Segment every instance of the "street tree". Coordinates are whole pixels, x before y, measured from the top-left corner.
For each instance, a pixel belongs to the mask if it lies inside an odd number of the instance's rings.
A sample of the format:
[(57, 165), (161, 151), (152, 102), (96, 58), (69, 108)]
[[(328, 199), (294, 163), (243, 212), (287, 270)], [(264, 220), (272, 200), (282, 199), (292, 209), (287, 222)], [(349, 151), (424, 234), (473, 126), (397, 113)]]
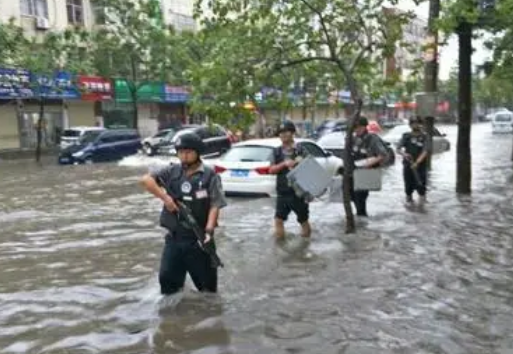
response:
[(472, 39), (483, 31), (494, 32), (502, 30), (505, 24), (511, 22), (510, 17), (511, 11), (506, 8), (511, 8), (510, 1), (506, 1), (499, 7), (494, 0), (450, 0), (443, 3), (441, 20), (438, 25), (447, 34), (457, 34), (459, 43), (458, 66), (458, 127), (457, 150), (456, 189), (457, 194), (471, 194), (472, 188), (471, 132), (472, 120), (472, 79), (473, 75), (472, 64)]
[(45, 109), (45, 105), (52, 95), (60, 95), (65, 89), (77, 88), (74, 75), (70, 75), (66, 77), (56, 78), (55, 73), (63, 71), (72, 72), (75, 74), (88, 72), (92, 69), (92, 64), (87, 53), (87, 49), (79, 45), (86, 36), (83, 31), (71, 29), (61, 32), (50, 32), (41, 39), (35, 38), (24, 38), (21, 52), (15, 64), (16, 67), (25, 68), (29, 69), (31, 73), (31, 79), (28, 85), (33, 97), (39, 101), (39, 111), (38, 120), (36, 124), (36, 133), (37, 137), (36, 148), (36, 162), (40, 161), (42, 145), (42, 132), (44, 123)]
[(381, 77), (383, 58), (393, 55), (401, 41), (403, 25), (412, 17), (410, 13), (385, 8), (386, 4), (397, 5), (397, 1), (369, 0), (283, 0), (279, 1), (215, 0), (196, 0), (196, 12), (205, 25), (213, 26), (213, 30), (223, 30), (228, 27), (236, 28), (237, 34), (228, 40), (232, 41), (230, 48), (237, 47), (243, 48), (254, 47), (249, 53), (240, 53), (240, 61), (260, 70), (265, 69), (266, 74), (287, 70), (296, 70), (310, 63), (325, 63), (326, 73), (343, 76), (345, 85), (349, 88), (354, 105), (354, 114), (350, 120), (345, 142), (344, 165), (344, 206), (346, 217), (346, 232), (350, 233), (355, 231), (355, 222), (350, 201), (350, 183), (354, 165), (351, 155), (355, 122), (359, 119), (364, 97), (368, 96), (381, 83), (375, 82)]
[(159, 0), (93, 0), (93, 4), (104, 11), (104, 24), (90, 34), (88, 42), (93, 49), (93, 59), (96, 71), (102, 75), (124, 80), (130, 92), (134, 115), (134, 128), (138, 128), (138, 90), (144, 85), (150, 82), (172, 82), (182, 80), (182, 73), (173, 66), (173, 55), (176, 31), (164, 25)]
[(27, 41), (27, 40), (23, 33), (23, 29), (15, 24), (14, 19), (10, 19), (7, 23), (0, 23), (0, 66), (5, 67), (13, 66), (13, 64), (19, 61), (23, 46)]

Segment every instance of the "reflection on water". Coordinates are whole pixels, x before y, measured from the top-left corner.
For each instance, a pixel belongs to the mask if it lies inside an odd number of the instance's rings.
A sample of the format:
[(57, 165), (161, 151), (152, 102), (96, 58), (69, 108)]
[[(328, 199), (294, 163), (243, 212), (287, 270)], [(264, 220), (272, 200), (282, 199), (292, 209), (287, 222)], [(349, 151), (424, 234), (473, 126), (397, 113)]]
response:
[[(361, 221), (358, 235), (343, 235), (342, 207), (322, 200), (312, 203), (313, 236), (310, 243), (299, 239), (299, 227), (290, 221), (290, 240), (284, 244), (276, 243), (272, 236), (273, 201), (269, 199), (232, 199), (224, 212), (218, 237), (219, 249), (226, 266), (220, 273), (220, 293), (215, 296), (195, 293), (189, 283), (185, 293), (168, 299), (160, 296), (157, 281), (157, 269), (164, 235), (156, 224), (160, 204), (135, 186), (139, 173), (167, 161), (135, 157), (116, 164), (58, 167), (49, 162), (42, 169), (27, 162), (0, 162), (0, 224), (3, 230), (0, 245), (0, 353), (274, 353), (359, 353), (445, 353), (456, 354), (513, 353), (511, 318), (513, 314), (513, 208), (512, 203), (511, 136), (492, 136), (488, 123), (473, 127), (474, 195), (458, 199), (455, 195), (455, 150), (435, 157), (429, 201), (424, 210), (404, 208), (400, 163), (388, 170), (383, 191), (371, 194), (368, 221)], [(455, 127), (442, 127), (455, 147)]]

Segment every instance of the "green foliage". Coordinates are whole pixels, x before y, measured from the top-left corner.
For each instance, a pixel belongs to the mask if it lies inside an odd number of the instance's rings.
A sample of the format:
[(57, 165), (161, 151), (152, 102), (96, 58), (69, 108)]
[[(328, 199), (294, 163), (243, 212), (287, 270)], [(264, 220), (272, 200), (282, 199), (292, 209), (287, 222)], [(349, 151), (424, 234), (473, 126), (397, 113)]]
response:
[(326, 98), (330, 92), (349, 86), (354, 98), (359, 99), (365, 96), (378, 96), (395, 82), (383, 82), (381, 69), (384, 57), (393, 55), (402, 35), (402, 27), (413, 14), (394, 11), (382, 12), (386, 2), (381, 0), (350, 1), (344, 0), (283, 0), (279, 1), (215, 0), (207, 1), (197, 0), (196, 5), (196, 15), (204, 24), (204, 40), (209, 43), (211, 50), (207, 60), (195, 67), (191, 74), (191, 81), (197, 96), (213, 93), (224, 103), (251, 100), (262, 87), (275, 87), (283, 93), (274, 96), (271, 102), (281, 108), (290, 107), (292, 103), (287, 94), (292, 86), (307, 91), (312, 100)]
[(16, 26), (14, 19), (10, 19), (8, 23), (0, 23), (0, 66), (14, 66), (18, 62), (23, 54), (23, 48), (27, 40), (23, 34), (23, 31), (20, 27)]

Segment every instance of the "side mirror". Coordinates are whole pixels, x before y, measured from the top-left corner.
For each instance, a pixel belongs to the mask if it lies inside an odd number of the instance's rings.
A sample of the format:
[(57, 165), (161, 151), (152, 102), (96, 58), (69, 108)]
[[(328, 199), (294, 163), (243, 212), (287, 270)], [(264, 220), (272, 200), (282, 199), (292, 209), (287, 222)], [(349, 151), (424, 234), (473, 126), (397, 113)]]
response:
[(330, 157), (334, 155), (333, 154), (331, 151), (325, 151), (325, 155), (326, 157)]
[(443, 137), (446, 137), (448, 135), (445, 133), (441, 133), (442, 138)]

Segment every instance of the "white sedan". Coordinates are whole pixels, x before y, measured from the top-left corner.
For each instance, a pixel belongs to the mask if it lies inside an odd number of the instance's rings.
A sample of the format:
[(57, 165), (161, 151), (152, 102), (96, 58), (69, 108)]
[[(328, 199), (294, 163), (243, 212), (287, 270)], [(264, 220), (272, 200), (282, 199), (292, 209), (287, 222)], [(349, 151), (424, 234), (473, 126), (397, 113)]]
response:
[[(276, 196), (276, 176), (269, 174), (269, 168), (274, 162), (274, 150), (282, 144), (280, 139), (276, 138), (268, 139), (257, 139), (245, 141), (232, 145), (231, 149), (223, 156), (209, 164), (214, 166), (215, 171), (220, 175), (225, 193), (228, 194), (251, 195), (272, 196)], [(297, 145), (300, 145), (307, 153), (315, 158), (326, 170), (332, 176), (336, 175), (339, 169), (343, 164), (341, 159), (324, 150), (313, 141), (305, 139), (295, 139)]]

